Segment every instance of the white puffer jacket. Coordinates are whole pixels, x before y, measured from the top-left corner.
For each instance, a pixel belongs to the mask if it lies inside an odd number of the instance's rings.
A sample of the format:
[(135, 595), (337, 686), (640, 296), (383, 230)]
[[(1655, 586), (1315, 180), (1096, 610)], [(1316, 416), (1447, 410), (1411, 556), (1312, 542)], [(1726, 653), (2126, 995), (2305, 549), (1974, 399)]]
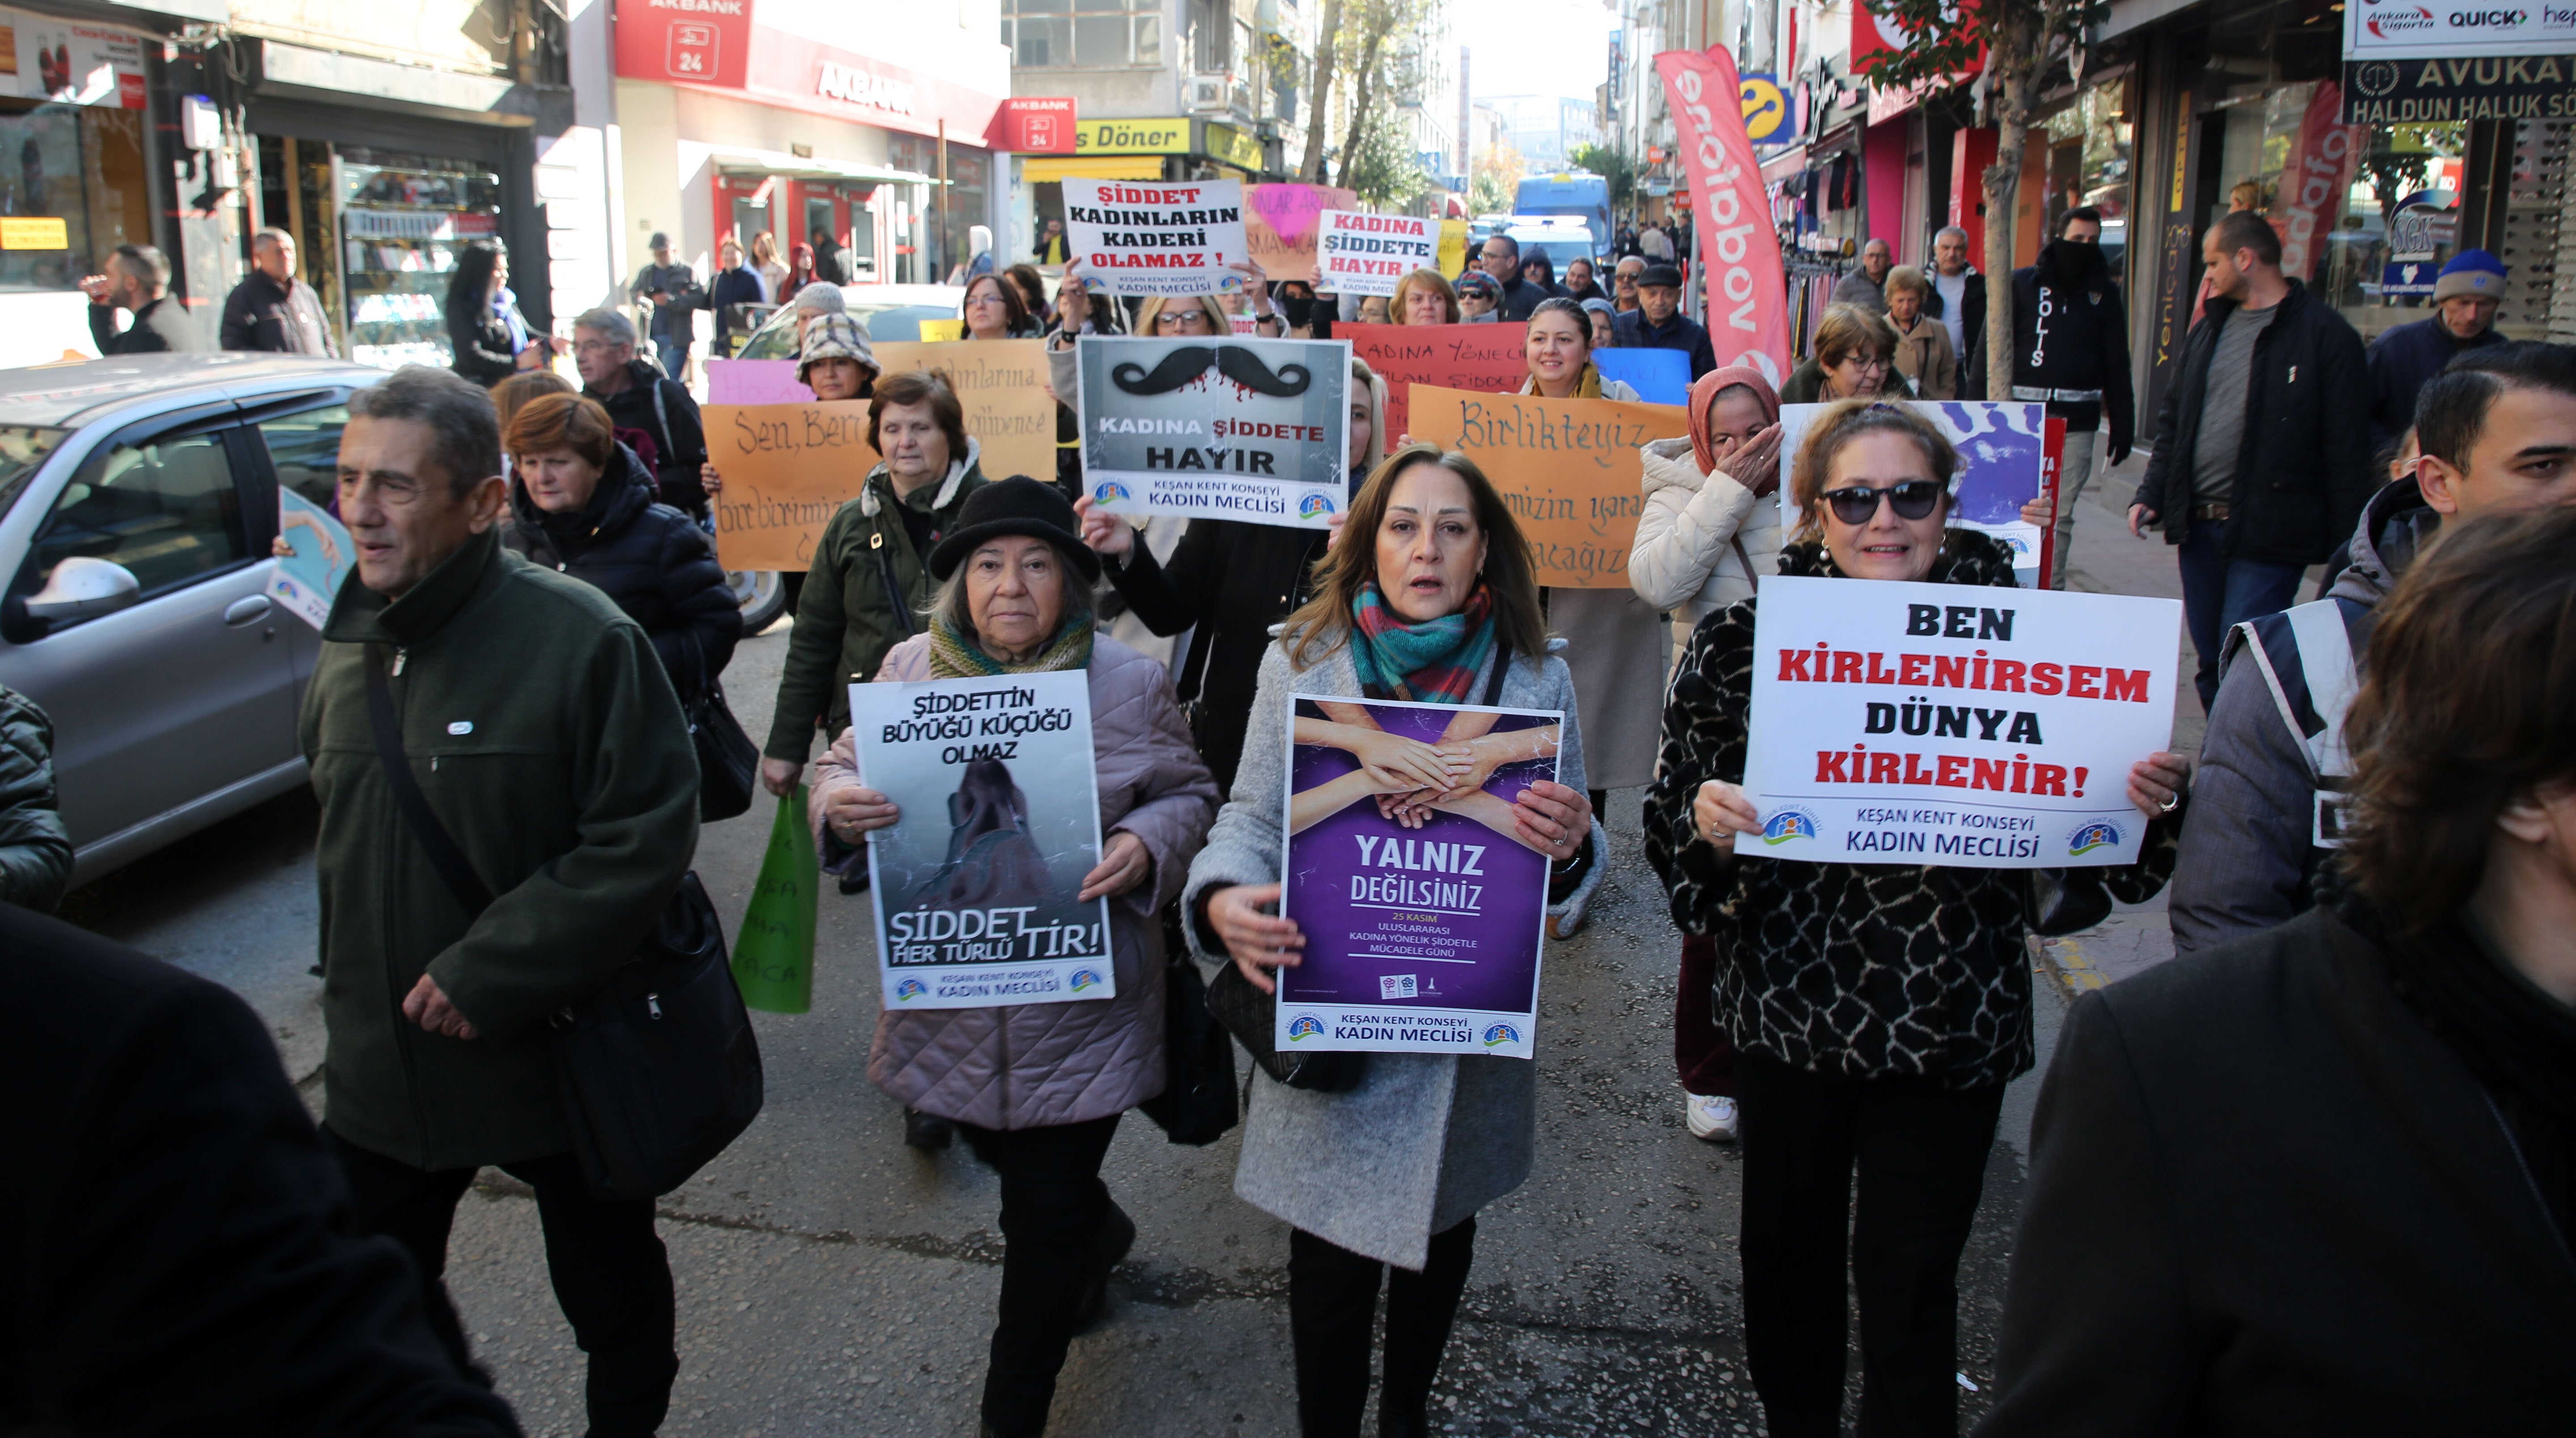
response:
[(1702, 475), (1696, 467), (1691, 441), (1685, 437), (1653, 441), (1641, 448), (1642, 482), (1646, 497), (1628, 565), (1633, 590), (1644, 602), (1672, 613), (1677, 654), (1702, 616), (1754, 594), (1754, 577), (1776, 574), (1783, 539), (1777, 495), (1758, 497), (1723, 471)]

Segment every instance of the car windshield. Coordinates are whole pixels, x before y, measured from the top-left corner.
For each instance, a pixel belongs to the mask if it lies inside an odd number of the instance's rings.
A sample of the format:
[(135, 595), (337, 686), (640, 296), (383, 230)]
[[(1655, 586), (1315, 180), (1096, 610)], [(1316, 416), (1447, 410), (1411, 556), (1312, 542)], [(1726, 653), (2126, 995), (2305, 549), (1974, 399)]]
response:
[[(873, 305), (861, 303), (848, 305), (846, 312), (856, 318), (872, 343), (919, 340), (919, 325), (925, 320), (957, 320), (955, 310), (936, 306), (896, 304)], [(783, 309), (748, 340), (736, 357), (743, 359), (794, 359), (799, 356), (793, 309)]]
[(0, 425), (0, 514), (5, 514), (46, 459), (58, 448), (69, 432), (65, 428)]

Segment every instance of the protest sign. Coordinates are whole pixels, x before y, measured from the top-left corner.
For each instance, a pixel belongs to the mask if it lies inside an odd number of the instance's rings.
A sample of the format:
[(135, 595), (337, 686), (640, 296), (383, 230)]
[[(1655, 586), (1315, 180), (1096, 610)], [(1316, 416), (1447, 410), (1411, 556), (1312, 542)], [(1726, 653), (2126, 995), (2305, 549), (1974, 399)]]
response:
[(725, 568), (740, 571), (805, 571), (826, 526), (843, 503), (857, 496), (880, 457), (868, 441), (868, 400), (742, 406), (711, 404), (702, 411), (709, 461), (722, 477), (723, 488), (713, 499), (718, 557)]
[(1442, 220), (1441, 225), (1438, 256), (1435, 266), (1445, 277), (1462, 275), (1467, 265), (1467, 253), (1471, 232), (1470, 222), (1464, 220)]
[(926, 342), (949, 342), (962, 340), (964, 336), (964, 323), (962, 318), (947, 319), (923, 319), (918, 324), (917, 329), (920, 340)]
[(706, 403), (745, 405), (812, 402), (814, 395), (797, 377), (799, 362), (793, 359), (756, 360), (734, 359), (714, 359), (707, 361), (708, 391)]
[(1463, 453), (1475, 461), (1503, 496), (1533, 548), (1541, 585), (1571, 588), (1628, 588), (1628, 560), (1644, 502), (1639, 448), (1651, 440), (1686, 436), (1687, 416), (1681, 408), (1602, 400), (1551, 400), (1528, 396), (1478, 394), (1427, 386), (1414, 387), (1410, 437)]
[(945, 342), (886, 342), (872, 348), (885, 376), (914, 371), (938, 371), (946, 374), (965, 411), (966, 432), (979, 443), (981, 472), (992, 480), (1020, 474), (1052, 483), (1056, 473), (1057, 402), (1047, 393), (1049, 374), (1043, 339), (949, 341)]
[(1322, 214), (1317, 287), (1324, 291), (1363, 295), (1393, 296), (1399, 280), (1415, 270), (1433, 266), (1437, 259), (1440, 222), (1418, 217), (1332, 210)]
[(898, 822), (866, 836), (885, 1010), (963, 1008), (1111, 998), (1116, 993), (1106, 899), (1077, 900), (1083, 879), (1099, 863), (1100, 841), (1087, 673), (1075, 670), (921, 682), (852, 684), (848, 692), (861, 781), (898, 805)]
[(268, 591), (280, 604), (319, 631), (324, 625), (335, 597), (356, 555), (349, 533), (328, 510), (280, 484), (280, 537), (293, 547), (293, 556), (278, 558)]
[(1228, 267), (1249, 257), (1239, 181), (1173, 183), (1067, 178), (1062, 181), (1070, 244), (1086, 275), (1122, 295), (1192, 296), (1240, 291), (1244, 276)]
[[(1932, 421), (1951, 440), (1959, 459), (1950, 525), (1989, 534), (2013, 551), (2017, 581), (2026, 589), (2039, 586), (2043, 528), (2020, 519), (2021, 505), (2041, 494), (2046, 450), (2045, 406), (2037, 403), (1915, 400), (1897, 402)], [(1792, 495), (1794, 459), (1809, 427), (1828, 406), (1823, 404), (1783, 405), (1780, 494), (1784, 529), (1794, 532), (1802, 522)]]
[(1648, 348), (1598, 348), (1590, 356), (1604, 380), (1619, 379), (1638, 391), (1641, 402), (1686, 406), (1690, 381), (1689, 356), (1679, 351)]
[(1358, 203), (1355, 191), (1302, 183), (1273, 183), (1252, 185), (1246, 191), (1245, 227), (1250, 254), (1273, 282), (1295, 280), (1315, 283), (1318, 277), (1320, 217), (1327, 211), (1349, 209)]
[(1410, 390), (1415, 384), (1489, 393), (1506, 393), (1518, 389), (1528, 377), (1524, 329), (1518, 325), (1464, 324), (1432, 326), (1335, 324), (1335, 337), (1349, 339), (1356, 357), (1367, 362), (1388, 387), (1388, 404), (1385, 431), (1390, 441), (1410, 433)]
[[(1281, 911), (1305, 936), (1299, 965), (1279, 970), (1274, 1040), (1279, 1049), (1533, 1056), (1549, 856), (1520, 842), (1511, 819), (1515, 798), (1535, 782), (1556, 780), (1562, 713), (1292, 695)], [(1452, 800), (1438, 800), (1416, 829), (1380, 813), (1376, 784), (1354, 749), (1390, 737), (1433, 745), (1461, 744), (1477, 757), (1482, 783)]]
[(2125, 797), (2130, 766), (2169, 744), (2177, 679), (2180, 603), (2168, 599), (1837, 578), (1774, 576), (1763, 581), (1754, 645), (1748, 755), (1743, 785), (1765, 827), (1760, 835), (1739, 836), (1737, 854), (1787, 860), (2042, 868), (2125, 864), (2139, 854), (2145, 821)]
[(1076, 346), (1085, 481), (1097, 506), (1114, 514), (1168, 513), (1317, 528), (1347, 505), (1349, 345), (1342, 341), (1207, 338), (1167, 339), (1082, 336)]

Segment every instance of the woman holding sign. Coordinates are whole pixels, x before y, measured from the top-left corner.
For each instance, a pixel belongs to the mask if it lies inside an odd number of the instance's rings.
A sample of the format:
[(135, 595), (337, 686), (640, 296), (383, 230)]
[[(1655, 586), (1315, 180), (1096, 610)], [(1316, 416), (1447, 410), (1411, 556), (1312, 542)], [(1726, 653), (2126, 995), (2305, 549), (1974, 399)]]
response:
[[(1588, 900), (1602, 837), (1586, 797), (1574, 686), (1563, 661), (1548, 652), (1530, 549), (1504, 501), (1470, 460), (1418, 444), (1391, 456), (1354, 499), (1345, 533), (1323, 562), (1316, 597), (1297, 611), (1262, 658), (1241, 771), (1184, 892), (1193, 947), (1206, 963), (1234, 963), (1258, 989), (1273, 991), (1272, 970), (1296, 965), (1304, 941), (1295, 922), (1278, 916), (1292, 694), (1562, 711), (1561, 783), (1536, 782), (1512, 804), (1515, 837), (1546, 854), (1559, 875), (1584, 874), (1568, 903)], [(1291, 1317), (1302, 1432), (1315, 1438), (1356, 1436), (1370, 1383), (1370, 1337), (1385, 1265), (1395, 1266), (1386, 1313), (1381, 1433), (1427, 1433), (1425, 1406), (1472, 1259), (1475, 1213), (1528, 1178), (1535, 1142), (1534, 1063), (1496, 1057), (1369, 1053), (1356, 1085), (1333, 1093), (1284, 1086), (1256, 1067), (1235, 1187), (1238, 1196), (1294, 1226), (1289, 1257)], [(1437, 796), (1394, 776), (1387, 791)], [(1452, 795), (1482, 787), (1484, 775), (1469, 772)]]
[[(1648, 857), (1671, 890), (1671, 914), (1686, 934), (1709, 936), (1720, 953), (1714, 1007), (1735, 1044), (1744, 1176), (1742, 1251), (1748, 1363), (1774, 1435), (1825, 1438), (1839, 1431), (1845, 1363), (1846, 1235), (1862, 1323), (1863, 1431), (1956, 1431), (1956, 1269), (1978, 1201), (2007, 1081), (2033, 1066), (2029, 955), (2032, 870), (1795, 862), (1738, 852), (1739, 835), (1763, 836), (1763, 818), (1744, 791), (1758, 596), (1708, 616), (1693, 633), (1665, 711), (1661, 769), (1646, 803)], [(1793, 497), (1811, 518), (1781, 554), (1781, 575), (2012, 588), (2011, 554), (1995, 539), (1946, 526), (1958, 456), (1938, 427), (1904, 407), (1850, 403), (1826, 412), (1808, 433), (1793, 468)], [(2186, 761), (2158, 752), (2131, 767), (2125, 794), (2149, 821), (2140, 860), (2100, 871), (2121, 900), (2149, 899), (2171, 874)], [(1861, 1207), (1847, 1222), (1856, 1163)]]
[[(1000, 1179), (1004, 1260), (1000, 1312), (981, 1400), (986, 1431), (1004, 1438), (1039, 1438), (1071, 1337), (1101, 1316), (1110, 1272), (1132, 1246), (1137, 1230), (1100, 1181), (1101, 1165), (1123, 1112), (1163, 1090), (1164, 960), (1160, 910), (1177, 896), (1214, 815), (1219, 792), (1191, 748), (1162, 665), (1095, 632), (1088, 597), (1099, 563), (1076, 536), (1072, 508), (1053, 487), (1018, 476), (976, 490), (927, 561), (939, 588), (926, 631), (890, 651), (876, 682), (911, 682), (1065, 670), (1088, 672), (1101, 860), (1084, 878), (1079, 899), (1109, 898), (1114, 998), (880, 1012), (868, 1077), (911, 1111), (951, 1120)], [(865, 865), (863, 835), (899, 821), (898, 806), (858, 778), (856, 737), (845, 728), (817, 767), (811, 806), (826, 867)], [(944, 830), (968, 817), (955, 810), (920, 818)]]
[[(1605, 803), (1607, 790), (1644, 785), (1653, 775), (1657, 739), (1655, 721), (1664, 675), (1665, 643), (1658, 611), (1625, 589), (1550, 588), (1545, 594), (1550, 627), (1568, 641), (1567, 658), (1577, 691), (1586, 697), (1595, 722), (1585, 732), (1585, 761), (1595, 808)], [(1519, 393), (1551, 399), (1596, 399), (1639, 403), (1642, 397), (1624, 381), (1602, 377), (1592, 361), (1592, 324), (1579, 302), (1559, 297), (1540, 301), (1528, 321), (1525, 353), (1529, 374)], [(1585, 922), (1582, 906), (1550, 919), (1550, 935), (1570, 938)]]

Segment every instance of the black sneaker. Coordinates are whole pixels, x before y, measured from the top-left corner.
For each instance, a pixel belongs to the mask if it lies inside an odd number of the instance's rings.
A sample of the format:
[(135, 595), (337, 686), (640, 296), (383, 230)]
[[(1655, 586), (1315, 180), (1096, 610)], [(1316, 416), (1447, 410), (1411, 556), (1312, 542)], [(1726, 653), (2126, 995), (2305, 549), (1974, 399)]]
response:
[(1105, 1313), (1107, 1302), (1107, 1284), (1114, 1269), (1132, 1249), (1138, 1231), (1131, 1218), (1113, 1200), (1108, 1203), (1095, 1239), (1091, 1271), (1077, 1316), (1076, 1333), (1086, 1332), (1096, 1325)]
[(838, 892), (845, 896), (858, 894), (867, 890), (870, 882), (868, 864), (863, 860), (851, 865), (843, 872), (836, 876)]
[(904, 1111), (904, 1142), (910, 1147), (925, 1152), (936, 1152), (950, 1148), (954, 1138), (954, 1128), (951, 1121), (907, 1107)]

